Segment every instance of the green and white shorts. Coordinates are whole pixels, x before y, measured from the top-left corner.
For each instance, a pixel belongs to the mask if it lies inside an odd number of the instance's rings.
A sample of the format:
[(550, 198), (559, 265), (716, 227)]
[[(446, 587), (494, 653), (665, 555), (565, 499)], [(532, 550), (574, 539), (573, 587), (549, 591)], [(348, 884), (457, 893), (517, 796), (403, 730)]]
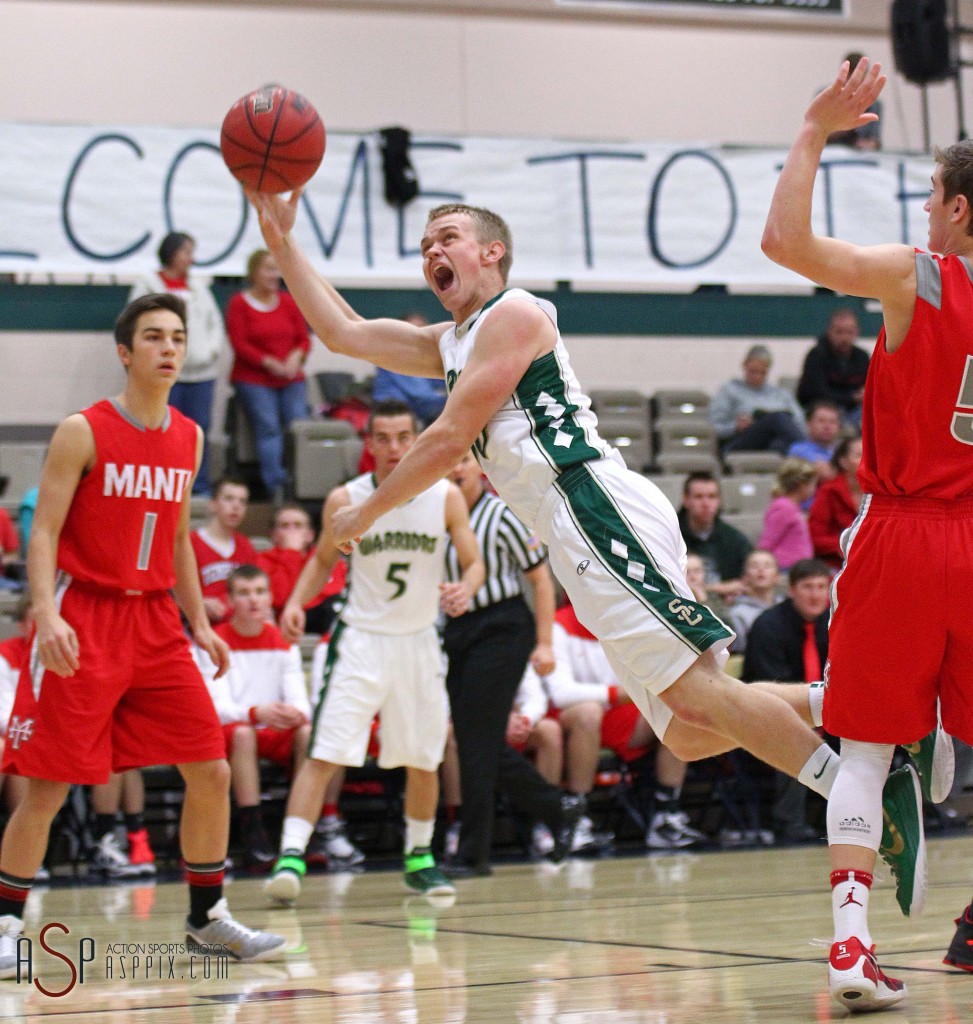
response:
[(610, 458), (578, 464), (560, 475), (544, 499), (535, 528), (538, 537), (548, 545), (551, 568), (569, 596), (580, 621), (599, 639), (619, 680), (661, 739), (673, 714), (658, 696), (688, 670), (704, 651), (712, 650), (723, 664), (735, 633), (707, 607), (697, 602), (685, 581), (686, 549), (673, 507), (654, 484)]
[(434, 772), (443, 759), (449, 717), (442, 649), (434, 626), (415, 634), (389, 635), (372, 633), (338, 622), (333, 632), (324, 665), (324, 682), (314, 715), (309, 757), (347, 766), (364, 765), (374, 715), (380, 714), (380, 745), (378, 764), (383, 768), (406, 766)]

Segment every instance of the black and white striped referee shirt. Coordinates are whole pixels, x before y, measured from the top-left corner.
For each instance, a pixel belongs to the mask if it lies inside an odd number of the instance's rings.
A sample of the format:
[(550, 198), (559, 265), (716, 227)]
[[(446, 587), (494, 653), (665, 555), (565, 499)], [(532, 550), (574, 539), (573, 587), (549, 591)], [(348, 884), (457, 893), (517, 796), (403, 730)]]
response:
[[(522, 595), (522, 584), (519, 570), (528, 571), (543, 563), (547, 557), (546, 548), (519, 520), (500, 498), (485, 490), (470, 511), (470, 520), (484, 561), (486, 580), (471, 602), (470, 610), (480, 610), (500, 601)], [(446, 547), (446, 570), (449, 581), (459, 581), (462, 575), (455, 549), (451, 542)]]

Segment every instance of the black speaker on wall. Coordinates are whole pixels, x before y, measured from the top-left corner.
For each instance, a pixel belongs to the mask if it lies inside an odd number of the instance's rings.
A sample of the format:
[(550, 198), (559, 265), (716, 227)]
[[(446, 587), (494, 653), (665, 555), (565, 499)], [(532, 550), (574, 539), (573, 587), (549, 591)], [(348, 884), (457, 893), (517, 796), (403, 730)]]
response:
[(921, 85), (946, 79), (954, 73), (950, 53), (950, 37), (947, 21), (947, 0), (893, 0), (891, 11), (891, 32), (895, 67), (908, 81)]

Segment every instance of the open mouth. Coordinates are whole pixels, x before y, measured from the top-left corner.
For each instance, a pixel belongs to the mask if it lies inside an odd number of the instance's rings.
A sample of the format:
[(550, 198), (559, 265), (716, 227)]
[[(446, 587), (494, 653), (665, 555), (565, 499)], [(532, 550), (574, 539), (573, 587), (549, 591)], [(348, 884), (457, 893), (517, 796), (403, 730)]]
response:
[(441, 291), (446, 291), (454, 281), (454, 275), (451, 269), (444, 265), (441, 265), (434, 269), (432, 275), (437, 287)]

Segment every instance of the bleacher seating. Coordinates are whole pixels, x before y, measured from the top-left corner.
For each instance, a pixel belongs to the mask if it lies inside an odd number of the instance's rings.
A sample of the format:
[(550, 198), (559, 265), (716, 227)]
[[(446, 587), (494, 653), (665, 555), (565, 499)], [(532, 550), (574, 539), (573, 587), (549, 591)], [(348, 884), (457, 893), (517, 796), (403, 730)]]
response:
[(744, 474), (724, 477), (721, 483), (722, 504), (721, 509), (723, 515), (748, 514), (763, 514), (771, 498), (771, 490), (775, 482), (775, 477), (767, 474)]
[(763, 529), (764, 516), (763, 512), (755, 513), (751, 511), (722, 515), (723, 521), (735, 527), (747, 536), (753, 544), (757, 544)]
[(648, 478), (659, 488), (677, 511), (681, 507), (685, 474), (677, 473), (652, 475)]
[(721, 464), (719, 458), (713, 453), (690, 448), (660, 452), (656, 455), (654, 461), (656, 468), (663, 474), (680, 474), (684, 475), (692, 472), (703, 471), (711, 472), (715, 476), (719, 477), (721, 473)]
[(654, 418), (658, 420), (681, 416), (705, 418), (711, 401), (710, 396), (705, 392), (698, 389), (660, 389), (653, 394), (651, 402)]
[(642, 471), (651, 462), (652, 448), (650, 429), (650, 409), (648, 397), (639, 391), (628, 389), (601, 389), (591, 392), (592, 406), (598, 418), (600, 435), (618, 449), (628, 467), (636, 471)]
[(0, 477), (8, 478), (4, 494), (7, 500), (19, 500), (26, 491), (38, 485), (44, 460), (48, 446), (46, 442), (28, 441), (0, 441)]
[(289, 458), (294, 496), (298, 500), (322, 500), (335, 488), (355, 475), (361, 454), (362, 442), (351, 424), (344, 420), (322, 419), (294, 421), (291, 425), (289, 435)]
[(724, 454), (723, 461), (729, 474), (755, 474), (760, 473), (775, 474), (784, 458), (774, 451), (737, 451)]
[(715, 431), (709, 421), (696, 417), (687, 417), (683, 419), (667, 419), (655, 421), (654, 429), (657, 456), (677, 451), (691, 450), (695, 452), (710, 454), (716, 457), (718, 453), (718, 445)]
[(641, 473), (651, 462), (652, 450), (648, 419), (621, 416), (613, 413), (599, 415), (598, 431), (600, 435), (617, 449), (629, 468)]

